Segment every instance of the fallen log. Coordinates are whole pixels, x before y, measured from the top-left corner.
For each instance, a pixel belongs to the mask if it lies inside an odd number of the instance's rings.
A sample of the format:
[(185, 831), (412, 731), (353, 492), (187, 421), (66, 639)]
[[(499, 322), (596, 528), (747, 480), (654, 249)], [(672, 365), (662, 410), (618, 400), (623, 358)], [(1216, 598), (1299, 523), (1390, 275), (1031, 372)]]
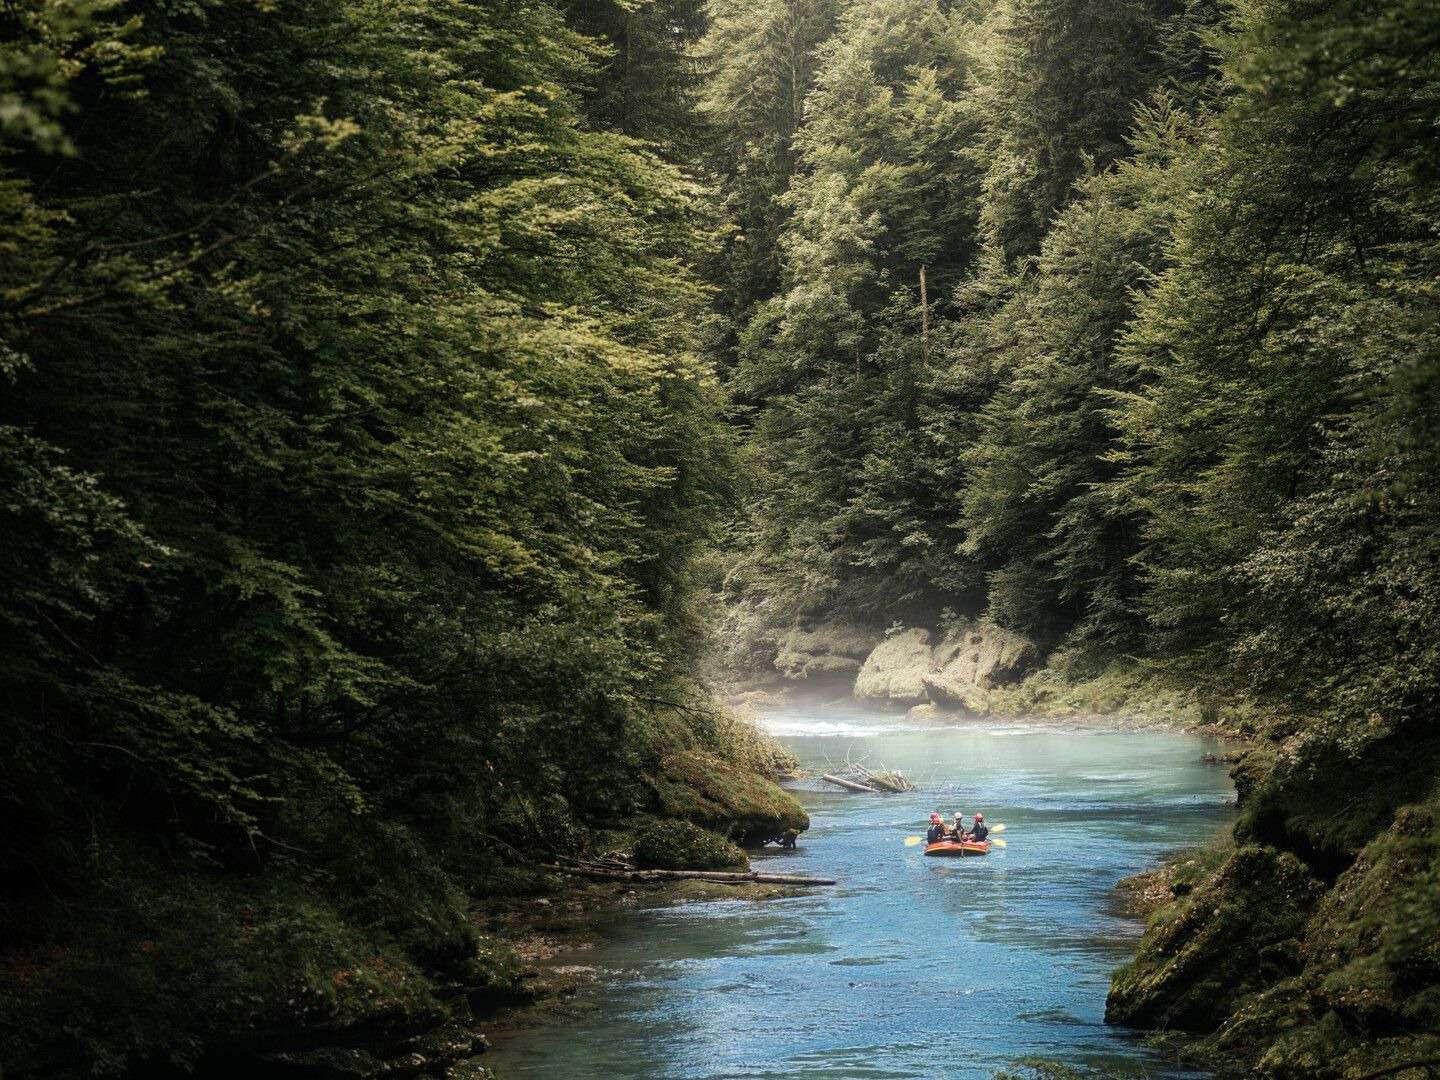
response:
[(914, 786), (902, 773), (892, 770), (872, 771), (862, 764), (852, 762), (848, 768), (864, 782), (871, 787), (892, 793), (906, 793), (914, 790)]
[(798, 875), (766, 874), (757, 872), (739, 872), (649, 869), (645, 870), (617, 870), (595, 867), (548, 865), (547, 869), (563, 873), (602, 878), (611, 880), (654, 881), (685, 879), (703, 880), (727, 884), (748, 884), (752, 883), (808, 886), (835, 885), (836, 879), (811, 877)]
[(822, 779), (850, 791), (874, 794), (880, 793), (877, 789), (872, 787), (831, 774), (822, 774)]

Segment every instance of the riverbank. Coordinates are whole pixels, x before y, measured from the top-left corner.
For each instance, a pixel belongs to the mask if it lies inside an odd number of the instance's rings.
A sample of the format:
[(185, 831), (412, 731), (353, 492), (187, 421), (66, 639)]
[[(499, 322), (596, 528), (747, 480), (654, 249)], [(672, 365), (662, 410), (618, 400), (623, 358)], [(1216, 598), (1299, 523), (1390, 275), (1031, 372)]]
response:
[[(1164, 730), (1191, 733), (1224, 740), (1236, 754), (1258, 743), (1260, 731), (1255, 719), (1237, 709), (1222, 709), (1164, 678), (1129, 663), (1112, 665), (1096, 675), (1077, 681), (1046, 666), (1019, 683), (992, 691), (988, 707), (984, 713), (943, 707), (929, 702), (907, 707), (891, 707), (891, 713), (931, 723), (972, 723), (1022, 717), (1027, 723), (1048, 722), (1060, 727), (1101, 725), (1122, 730)], [(764, 713), (806, 705), (854, 709), (860, 705), (849, 692), (817, 693), (807, 687), (776, 680), (731, 682), (718, 696), (726, 707), (753, 718)]]
[(1145, 728), (1188, 731), (1244, 743), (1264, 738), (1269, 720), (1233, 696), (1222, 696), (1167, 668), (1135, 657), (1104, 657), (1073, 650), (1048, 651), (1036, 642), (982, 620), (955, 619), (936, 627), (880, 628), (820, 619), (785, 631), (757, 626), (732, 608), (721, 608), (717, 620), (730, 647), (720, 652), (708, 676), (718, 698), (729, 707), (750, 716), (803, 703), (861, 707), (931, 719), (961, 722), (1004, 716)]
[(687, 904), (723, 901), (758, 902), (805, 895), (806, 887), (755, 883), (736, 885), (696, 880), (657, 883), (593, 882), (579, 878), (555, 877), (547, 895), (515, 898), (476, 915), (484, 932), (506, 940), (519, 963), (514, 992), (475, 1018), (477, 1027), (489, 1040), (547, 1024), (562, 1023), (596, 1006), (596, 999), (588, 994), (606, 974), (605, 970), (587, 961), (599, 943), (602, 925), (628, 913)]
[(624, 911), (719, 899), (761, 900), (797, 894), (799, 889), (761, 884), (726, 886), (704, 881), (629, 884), (538, 872), (516, 876), (514, 895), (491, 897), (472, 906), (469, 921), (477, 943), (475, 977), (469, 984), (440, 988), (446, 1012), (416, 1015), (403, 1022), (393, 1014), (333, 1016), (328, 1026), (298, 1021), (289, 1041), (263, 1048), (232, 1043), (225, 1056), (201, 1061), (197, 1071), (214, 1080), (324, 1076), (328, 1078), (414, 1077), (420, 1080), (491, 1080), (486, 1061), (492, 1039), (539, 1024), (567, 1023), (595, 1004), (586, 994), (603, 973), (582, 958), (600, 940), (596, 927)]
[[(43, 895), (23, 904), (15, 896), (0, 895), (9, 930), (0, 948), (0, 1068), (7, 1077), (118, 1076), (292, 1077), (446, 1076), (468, 1058), (480, 1031), (474, 1019), (536, 996), (530, 962), (507, 936), (515, 912), (563, 902), (594, 906), (605, 888), (535, 867), (553, 852), (631, 850), (648, 832), (662, 838), (640, 854), (640, 866), (661, 866), (695, 852), (665, 849), (665, 837), (700, 838), (710, 856), (742, 864), (746, 856), (727, 836), (754, 845), (807, 827), (804, 809), (774, 781), (788, 760), (779, 746), (739, 719), (694, 710), (663, 723), (652, 716), (627, 794), (628, 817), (585, 818), (573, 804), (502, 785), (493, 800), (502, 812), (449, 823), (449, 844), (428, 849), (414, 833), (381, 827), (372, 815), (356, 813), (346, 828), (366, 840), (328, 848), (321, 834), (310, 852), (266, 851), (284, 873), (227, 867), (133, 841), (95, 876), (113, 886), (62, 904)], [(293, 873), (296, 854), (332, 860), (327, 872)]]
[(1003, 694), (1007, 706), (1073, 718), (1107, 714), (1213, 734), (1232, 744), (1224, 759), (1236, 786), (1240, 817), (1230, 835), (1121, 883), (1116, 902), (1147, 921), (1136, 957), (1116, 973), (1107, 1002), (1107, 1020), (1160, 1032), (1180, 1057), (1225, 1076), (1302, 1080), (1356, 1076), (1419, 1065), (1440, 1056), (1440, 1010), (1434, 1002), (1440, 969), (1440, 741), (1419, 717), (1348, 719), (1340, 709), (1302, 715), (1233, 698), (1222, 704), (1140, 665), (1123, 663), (1078, 681), (1062, 669), (1043, 668)]

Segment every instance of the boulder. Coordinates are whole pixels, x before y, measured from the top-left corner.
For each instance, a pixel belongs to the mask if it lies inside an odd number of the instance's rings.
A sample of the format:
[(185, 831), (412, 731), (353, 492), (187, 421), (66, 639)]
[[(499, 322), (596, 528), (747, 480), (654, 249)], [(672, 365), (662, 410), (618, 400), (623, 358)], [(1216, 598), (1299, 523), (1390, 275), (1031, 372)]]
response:
[(1259, 845), (1237, 848), (1212, 877), (1154, 914), (1134, 960), (1114, 973), (1106, 1005), (1106, 1022), (1134, 1027), (1156, 1027), (1203, 1034), (1215, 1031), (1240, 1005), (1296, 972), (1306, 923), (1323, 887), (1295, 855)]
[(976, 686), (958, 680), (942, 672), (934, 672), (923, 676), (922, 682), (931, 701), (940, 709), (976, 716), (988, 715), (991, 709), (988, 695)]
[(934, 651), (934, 671), (943, 677), (943, 686), (968, 687), (989, 690), (1018, 682), (1037, 667), (1041, 659), (1039, 648), (1022, 635), (983, 622), (960, 624), (948, 631)]
[(933, 661), (930, 632), (922, 628), (912, 628), (890, 636), (874, 648), (865, 659), (855, 680), (853, 694), (858, 699), (887, 702), (906, 707), (925, 702), (928, 698), (923, 679), (931, 672)]

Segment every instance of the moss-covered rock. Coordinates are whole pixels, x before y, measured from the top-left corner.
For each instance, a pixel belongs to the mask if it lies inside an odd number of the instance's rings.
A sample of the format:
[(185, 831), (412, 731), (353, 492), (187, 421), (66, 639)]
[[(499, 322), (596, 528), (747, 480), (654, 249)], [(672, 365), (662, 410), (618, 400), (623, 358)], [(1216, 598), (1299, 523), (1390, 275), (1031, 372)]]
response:
[(1256, 1073), (1277, 1078), (1344, 1076), (1349, 1071), (1366, 1070), (1440, 1054), (1440, 924), (1440, 801), (1432, 800), (1400, 809), (1392, 825), (1368, 844), (1320, 902), (1304, 931), (1298, 975), (1241, 1004), (1211, 1042), (1216, 1050), (1233, 1059), (1253, 1062)]
[(1321, 889), (1304, 864), (1292, 855), (1256, 845), (1236, 849), (1211, 879), (1154, 913), (1136, 959), (1115, 974), (1106, 1006), (1106, 1021), (1134, 1026), (1150, 1026), (1205, 1033), (1217, 1029), (1246, 995), (1263, 990), (1298, 970), (1301, 939), (1308, 914), (1319, 898)]
[(930, 631), (920, 628), (912, 628), (895, 633), (877, 645), (866, 658), (855, 680), (853, 693), (856, 698), (890, 703), (907, 707), (928, 700), (923, 680), (933, 669)]
[(930, 700), (941, 709), (973, 716), (986, 716), (992, 711), (991, 697), (984, 691), (973, 685), (959, 680), (944, 672), (933, 672), (922, 677), (922, 683)]
[(934, 669), (943, 675), (949, 684), (968, 686), (986, 691), (1017, 683), (1037, 667), (1042, 659), (1041, 650), (1032, 640), (984, 621), (958, 624), (950, 628), (934, 650)]
[(1014, 684), (1035, 668), (1041, 656), (1038, 646), (1024, 637), (983, 622), (952, 625), (937, 644), (930, 631), (919, 627), (900, 631), (885, 639), (867, 656), (855, 680), (854, 696), (860, 699), (908, 706), (928, 700), (944, 709), (982, 715), (992, 711), (994, 690)]
[(667, 754), (654, 781), (659, 814), (668, 817), (683, 819), (715, 831), (726, 832), (740, 844), (756, 845), (779, 837), (788, 830), (804, 831), (809, 825), (808, 816), (798, 802), (771, 779), (698, 749)]
[(635, 863), (640, 868), (676, 870), (684, 869), (707, 870), (747, 869), (749, 864), (747, 855), (740, 847), (723, 836), (683, 820), (654, 820), (641, 826), (634, 832), (633, 851)]
[(1240, 761), (1248, 791), (1235, 833), (1242, 845), (1216, 874), (1154, 915), (1135, 961), (1115, 975), (1106, 1017), (1127, 1024), (1167, 1027), (1203, 1033), (1197, 1050), (1226, 1074), (1289, 1080), (1339, 1078), (1440, 1055), (1440, 795), (1438, 790), (1436, 740), (1423, 730), (1405, 733), (1374, 724), (1318, 728), (1277, 751), (1250, 755)]
[(1372, 838), (1387, 829), (1400, 807), (1426, 798), (1440, 773), (1440, 737), (1432, 733), (1357, 724), (1334, 725), (1312, 731), (1275, 756), (1263, 780), (1254, 780), (1236, 830), (1237, 839), (1269, 844), (1301, 856), (1329, 880), (1345, 869)]

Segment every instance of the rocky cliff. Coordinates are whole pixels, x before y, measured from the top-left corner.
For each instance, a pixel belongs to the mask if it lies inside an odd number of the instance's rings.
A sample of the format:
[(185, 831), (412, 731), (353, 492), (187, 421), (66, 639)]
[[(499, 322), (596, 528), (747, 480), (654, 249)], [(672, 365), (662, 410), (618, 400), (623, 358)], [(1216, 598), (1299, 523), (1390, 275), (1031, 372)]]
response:
[(1153, 914), (1136, 959), (1115, 975), (1107, 1005), (1107, 1020), (1192, 1033), (1200, 1060), (1227, 1075), (1293, 1080), (1355, 1076), (1383, 1067), (1440, 1059), (1440, 736), (1418, 728), (1390, 729), (1359, 724), (1310, 733), (1275, 752), (1258, 752), (1241, 763), (1242, 808), (1231, 850), (1208, 879), (1179, 891)]
[(823, 690), (847, 687), (853, 683), (864, 661), (882, 638), (877, 631), (847, 623), (818, 623), (793, 627), (778, 638), (773, 666), (787, 683)]
[(990, 711), (989, 691), (1018, 682), (1038, 666), (1042, 658), (1038, 646), (1024, 637), (987, 623), (968, 622), (950, 627), (936, 643), (932, 632), (919, 627), (891, 635), (873, 649), (860, 667), (854, 686), (855, 698), (898, 706), (912, 706), (929, 701), (944, 709), (981, 714)]

